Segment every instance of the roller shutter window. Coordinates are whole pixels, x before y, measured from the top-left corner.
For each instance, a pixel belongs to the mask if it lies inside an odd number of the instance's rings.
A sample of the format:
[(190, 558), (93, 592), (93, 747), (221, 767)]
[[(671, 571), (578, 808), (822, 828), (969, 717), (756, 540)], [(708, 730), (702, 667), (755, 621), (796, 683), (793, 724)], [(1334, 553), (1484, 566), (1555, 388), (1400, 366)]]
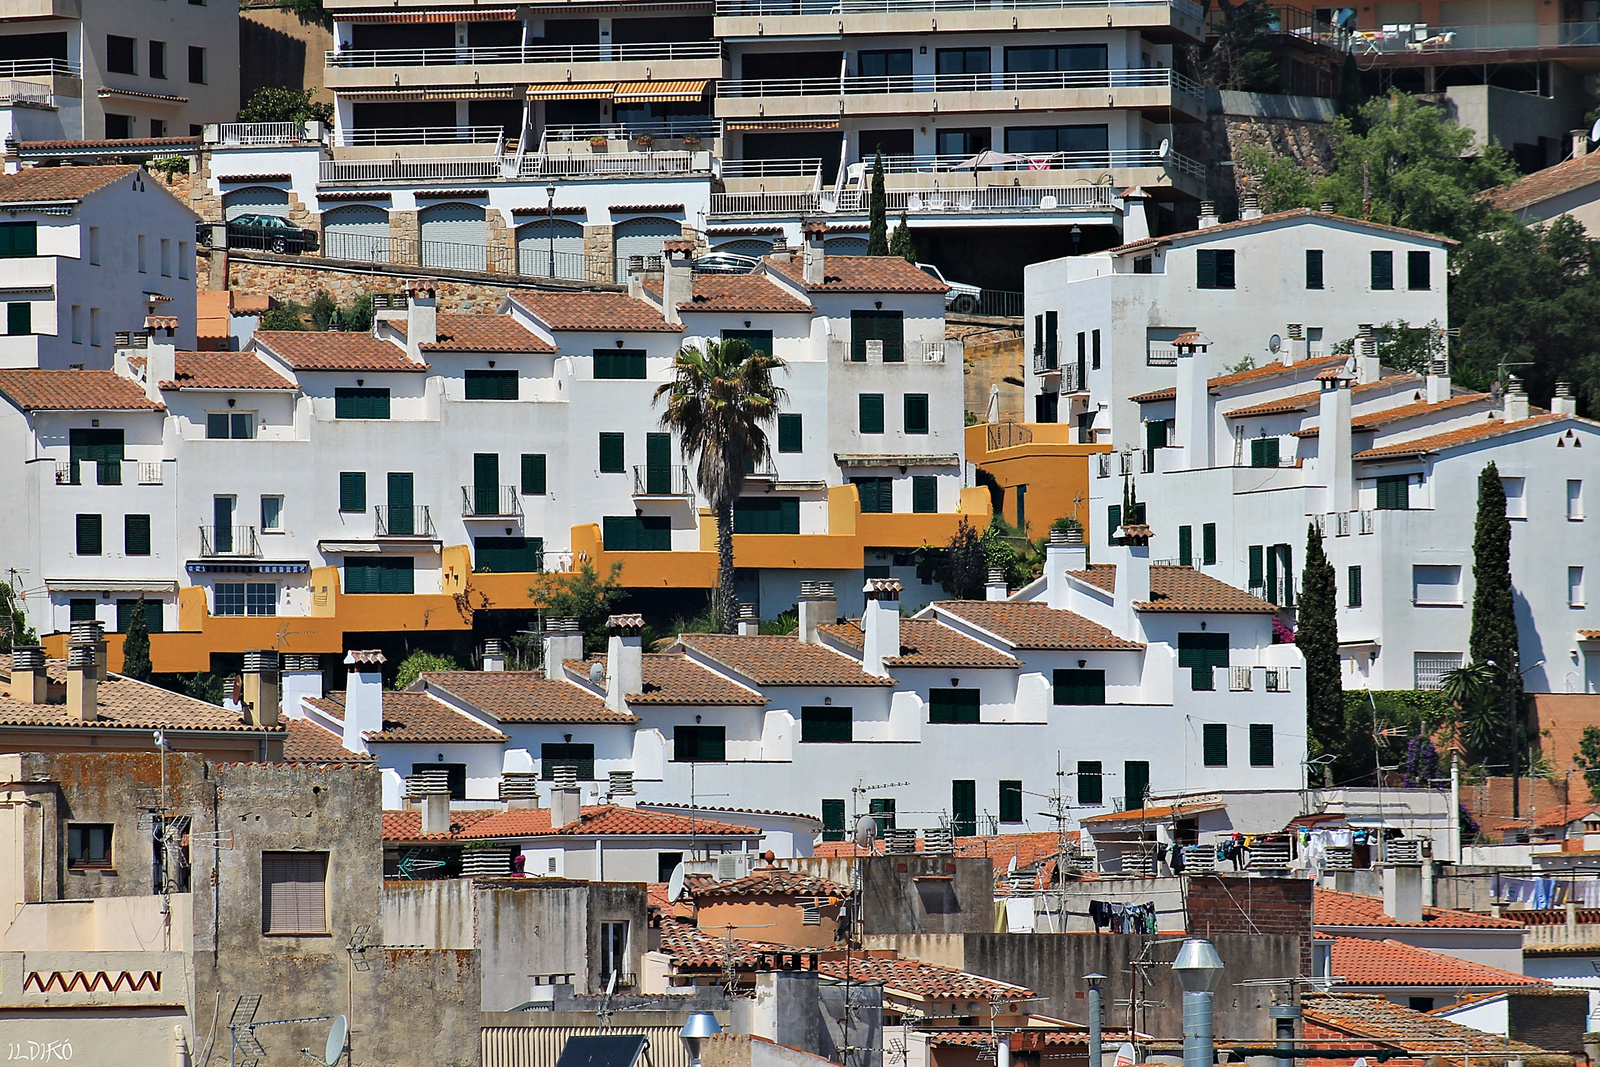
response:
[(327, 931), (327, 874), (328, 854), (324, 852), (262, 852), (262, 930), (267, 935), (325, 935)]
[(659, 270), (659, 264), (651, 261), (659, 261), (663, 255), (664, 243), (667, 239), (682, 237), (683, 229), (680, 223), (670, 219), (650, 217), (628, 219), (615, 225), (613, 231), (615, 246), (615, 281), (619, 284), (627, 284), (631, 272), (646, 269), (653, 265)]
[(1077, 783), (1078, 801), (1080, 805), (1098, 805), (1103, 803), (1103, 776), (1102, 763), (1098, 761), (1079, 761), (1077, 765)]
[(147, 514), (126, 514), (125, 519), (125, 556), (149, 556), (151, 552), (151, 516)]
[(102, 531), (103, 527), (102, 516), (98, 514), (77, 514), (76, 519), (76, 553), (81, 556), (101, 555), (103, 549), (102, 540)]
[(1226, 724), (1206, 723), (1202, 727), (1203, 764), (1208, 767), (1226, 767), (1228, 763), (1228, 750), (1227, 728)]
[(485, 210), (481, 206), (463, 203), (443, 203), (422, 209), (418, 214), (421, 243), (420, 266), (425, 267), (482, 272), (486, 269), (486, 248), (487, 234)]
[(722, 243), (713, 247), (712, 251), (716, 253), (724, 253), (745, 256), (752, 258), (760, 259), (772, 254), (772, 241), (755, 239), (739, 239)]
[(1274, 745), (1273, 728), (1271, 724), (1251, 724), (1249, 728), (1249, 758), (1251, 767), (1270, 767), (1274, 765)]
[(230, 221), (243, 214), (270, 215), (288, 219), (290, 212), (288, 190), (258, 186), (233, 190), (222, 194), (224, 219)]
[(351, 205), (330, 210), (323, 215), (323, 246), (326, 257), (368, 263), (390, 263), (390, 225), (388, 212), (384, 208), (367, 205)]
[[(525, 276), (548, 277), (572, 281), (585, 280), (585, 248), (582, 224), (558, 218), (553, 220), (541, 219), (519, 226), (516, 231), (518, 262), (518, 273)], [(554, 273), (550, 272), (552, 250), (554, 254)]]
[(824, 243), (825, 256), (866, 256), (867, 239), (863, 237), (848, 236), (850, 237), (825, 238)]

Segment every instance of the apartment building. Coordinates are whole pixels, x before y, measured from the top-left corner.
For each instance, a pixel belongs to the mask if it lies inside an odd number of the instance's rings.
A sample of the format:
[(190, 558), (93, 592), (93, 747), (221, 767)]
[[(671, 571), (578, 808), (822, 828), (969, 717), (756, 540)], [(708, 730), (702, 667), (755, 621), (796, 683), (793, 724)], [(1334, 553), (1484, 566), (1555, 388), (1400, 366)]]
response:
[(0, 368), (111, 368), (118, 335), (154, 328), (183, 347), (193, 347), (195, 312), (194, 245), (196, 214), (136, 165), (30, 168), (0, 176), (0, 205), (8, 214), (0, 226), (0, 300), (6, 304), (5, 332), (0, 338)]
[(155, 139), (200, 136), (204, 124), (230, 121), (239, 108), (239, 35), (238, 0), (52, 0), (43, 4), (9, 3), (0, 12), (0, 105), (15, 137), (21, 141)]

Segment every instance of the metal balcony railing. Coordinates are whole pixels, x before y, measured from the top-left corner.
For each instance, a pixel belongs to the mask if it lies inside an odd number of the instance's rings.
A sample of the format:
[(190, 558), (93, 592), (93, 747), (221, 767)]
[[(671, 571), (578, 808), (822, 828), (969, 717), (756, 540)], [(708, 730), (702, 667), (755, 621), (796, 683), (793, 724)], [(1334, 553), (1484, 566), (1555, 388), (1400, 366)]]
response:
[(1059, 391), (1063, 393), (1079, 392), (1086, 388), (1082, 369), (1076, 361), (1062, 363), (1052, 357), (1050, 353), (1041, 350), (1033, 352), (1033, 369), (1035, 374), (1041, 376), (1059, 375), (1060, 381)]
[[(911, 191), (905, 190), (889, 191), (886, 196), (889, 213), (962, 215), (1103, 212), (1111, 210), (1114, 190), (1109, 186), (1083, 185), (1075, 186), (989, 186)], [(867, 215), (870, 193), (863, 189), (847, 189), (837, 195), (820, 191), (798, 192), (711, 193), (710, 214), (715, 217), (743, 217), (782, 214)]]
[(514, 161), (503, 161), (499, 155), (376, 160), (323, 160), (320, 165), (320, 182), (324, 184), (345, 182), (366, 183), (402, 182), (409, 180), (501, 180), (504, 168), (514, 166)]
[(345, 129), (340, 131), (337, 144), (343, 147), (401, 145), (457, 144), (497, 144), (505, 131), (499, 126), (419, 126), (408, 127), (360, 129)]
[(950, 92), (1000, 92), (1081, 89), (1165, 88), (1203, 100), (1203, 88), (1192, 79), (1171, 68), (1151, 67), (1114, 69), (946, 74), (931, 73), (884, 76), (847, 75), (842, 78), (736, 79), (718, 81), (716, 91), (718, 98), (753, 98), (882, 94), (912, 94)]
[(1427, 24), (1392, 24), (1373, 30), (1354, 31), (1348, 35), (1348, 47), (1358, 56), (1395, 53), (1425, 54), (1438, 52), (1501, 51), (1550, 47), (1600, 47), (1600, 22), (1577, 21), (1545, 24), (1515, 23), (1473, 26), (1438, 26)]
[(1248, 666), (1233, 665), (1229, 667), (1230, 691), (1236, 692), (1252, 690), (1252, 668)]
[[(1092, 169), (1097, 170), (1151, 167), (1165, 167), (1195, 178), (1204, 177), (1203, 167), (1196, 161), (1169, 150), (1164, 156), (1158, 149), (1022, 153), (1015, 160), (976, 168), (978, 172), (1027, 172)], [(894, 176), (901, 174), (952, 173), (958, 177), (966, 175), (973, 169), (965, 166), (972, 157), (960, 154), (884, 156), (884, 171), (887, 183), (892, 187)], [(861, 165), (863, 177), (869, 172), (876, 160), (863, 160)]]
[(812, 177), (821, 170), (822, 162), (821, 158), (805, 158), (798, 157), (774, 159), (724, 159), (719, 163), (721, 177), (728, 178)]
[(634, 151), (602, 154), (590, 153), (531, 155), (523, 157), (517, 176), (523, 178), (577, 178), (626, 176), (641, 177), (684, 175), (695, 173), (695, 152), (674, 150), (670, 151)]
[(1008, 421), (991, 424), (987, 426), (987, 447), (991, 451), (1024, 445), (1033, 442), (1033, 432), (1025, 425)]
[(138, 485), (162, 485), (164, 481), (164, 464), (160, 462), (151, 462), (139, 461), (138, 466)]
[(1289, 692), (1290, 669), (1286, 667), (1269, 667), (1264, 669), (1264, 690), (1268, 692)]
[(0, 82), (0, 101), (12, 104), (24, 104), (42, 107), (55, 107), (55, 96), (47, 87), (35, 82), (3, 78)]
[(270, 145), (297, 144), (307, 140), (305, 127), (298, 123), (288, 122), (221, 123), (217, 128), (218, 143), (226, 145)]
[(1292, 581), (1284, 576), (1280, 575), (1270, 580), (1252, 581), (1249, 585), (1249, 593), (1280, 607), (1292, 607), (1294, 590)]
[(400, 536), (434, 537), (436, 534), (427, 505), (418, 505), (395, 507), (388, 505), (375, 505), (375, 537)]
[(670, 464), (663, 466), (634, 465), (632, 469), (633, 477), (633, 496), (692, 497), (694, 491), (687, 465)]
[(546, 126), (543, 135), (546, 142), (562, 142), (585, 141), (600, 137), (612, 141), (631, 142), (641, 135), (648, 134), (658, 139), (681, 139), (691, 137), (705, 139), (721, 136), (721, 125), (718, 120), (706, 118), (668, 118), (647, 121), (602, 125), (568, 125)]
[(1197, 21), (1202, 18), (1202, 8), (1191, 0), (717, 0), (716, 15), (723, 17), (805, 15), (839, 15), (982, 10), (1091, 9), (1107, 10), (1134, 7), (1158, 7)]
[(1159, 344), (1148, 344), (1147, 349), (1147, 366), (1158, 367), (1173, 367), (1177, 365), (1178, 354), (1175, 346)]
[(52, 58), (25, 58), (21, 59), (0, 60), (0, 79), (24, 77), (45, 77), (57, 75), (71, 77), (81, 77), (81, 65), (64, 59)]
[(1363, 510), (1359, 512), (1359, 533), (1365, 535), (1374, 533), (1374, 513), (1370, 510)]
[(462, 516), (467, 517), (520, 517), (523, 513), (517, 488), (513, 485), (462, 485)]
[[(628, 43), (408, 49), (325, 51), (325, 67), (342, 68), (508, 64), (656, 61), (718, 59), (722, 54), (720, 41)], [(666, 72), (658, 72), (656, 77), (670, 77)]]
[(57, 461), (55, 468), (55, 482), (59, 485), (79, 485), (89, 483), (103, 485), (123, 485), (122, 461), (113, 460), (80, 460)]
[(1105, 478), (1111, 477), (1114, 464), (1113, 453), (1099, 453), (1094, 456), (1096, 468), (1096, 477)]
[(261, 553), (255, 526), (229, 526), (201, 525), (200, 530), (201, 545), (200, 556), (205, 557), (233, 556), (240, 557), (259, 557)]

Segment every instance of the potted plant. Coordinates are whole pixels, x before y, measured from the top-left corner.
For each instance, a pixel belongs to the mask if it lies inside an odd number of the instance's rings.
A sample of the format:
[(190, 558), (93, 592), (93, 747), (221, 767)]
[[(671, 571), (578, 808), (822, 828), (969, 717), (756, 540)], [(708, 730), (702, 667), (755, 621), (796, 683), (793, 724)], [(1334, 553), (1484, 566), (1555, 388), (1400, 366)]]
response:
[(653, 134), (647, 133), (641, 133), (635, 139), (635, 144), (642, 149), (648, 150), (652, 148), (655, 142), (655, 138)]
[(695, 134), (687, 134), (682, 139), (683, 145), (687, 148), (698, 148), (702, 143), (701, 138)]
[(608, 139), (605, 134), (596, 134), (589, 137), (589, 142), (591, 149), (598, 150), (603, 150), (607, 147)]

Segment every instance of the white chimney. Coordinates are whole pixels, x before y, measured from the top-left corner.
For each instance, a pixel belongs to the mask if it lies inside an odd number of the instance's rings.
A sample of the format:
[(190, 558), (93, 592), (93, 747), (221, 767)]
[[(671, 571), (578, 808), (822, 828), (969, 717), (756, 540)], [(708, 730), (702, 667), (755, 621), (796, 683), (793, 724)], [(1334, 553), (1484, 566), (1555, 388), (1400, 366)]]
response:
[(988, 572), (985, 587), (985, 601), (1003, 601), (1007, 598), (1009, 591), (1004, 570), (1000, 568), (990, 568)]
[(413, 281), (408, 287), (408, 305), (406, 343), (408, 356), (415, 361), (424, 362), (419, 346), (437, 343), (437, 290), (432, 283), (424, 281)]
[(319, 657), (314, 654), (287, 654), (281, 657), (280, 684), (281, 704), (284, 714), (297, 718), (301, 713), (302, 700), (308, 698), (317, 699), (323, 696), (323, 681)]
[(1136, 186), (1127, 190), (1123, 195), (1123, 243), (1132, 243), (1148, 239), (1151, 235), (1147, 211), (1150, 196), (1140, 187)]
[(43, 704), (47, 702), (48, 685), (45, 654), (41, 646), (15, 646), (13, 650), (10, 689), (10, 698), (15, 702), (23, 704)]
[(381, 732), (383, 723), (382, 665), (387, 661), (380, 650), (353, 650), (346, 655), (344, 662), (348, 667), (343, 724), (343, 748), (353, 752), (367, 752), (365, 734)]
[(1340, 370), (1339, 376), (1321, 379), (1318, 437), (1318, 466), (1322, 471), (1328, 494), (1327, 510), (1341, 514), (1354, 509), (1352, 426), (1352, 397), (1348, 379)]
[(1251, 220), (1260, 218), (1262, 214), (1258, 194), (1254, 191), (1244, 191), (1240, 199), (1241, 206), (1240, 219), (1245, 220)]
[(1200, 205), (1200, 211), (1198, 223), (1198, 228), (1203, 229), (1213, 227), (1219, 224), (1219, 219), (1217, 215), (1215, 201), (1202, 201)]
[(1522, 382), (1516, 375), (1509, 375), (1503, 401), (1503, 420), (1508, 423), (1529, 419), (1529, 400)]
[(756, 609), (756, 605), (751, 603), (740, 603), (739, 608), (739, 617), (737, 623), (737, 631), (740, 636), (755, 636), (759, 635), (760, 620)]
[(1182, 449), (1185, 469), (1196, 470), (1211, 467), (1211, 430), (1209, 378), (1204, 365), (1210, 339), (1196, 331), (1180, 335), (1175, 344), (1177, 356), (1175, 413), (1175, 435), (1178, 446)]
[(612, 711), (627, 712), (627, 696), (642, 693), (642, 616), (635, 614), (618, 615), (608, 617), (609, 637), (608, 641), (605, 703)]
[(1555, 386), (1554, 394), (1550, 404), (1550, 410), (1554, 414), (1576, 415), (1576, 401), (1572, 394), (1570, 384), (1564, 381), (1558, 381)]
[(1423, 869), (1418, 865), (1383, 867), (1383, 887), (1384, 913), (1395, 921), (1405, 923), (1421, 923), (1423, 916), (1422, 887)]
[(1088, 568), (1087, 546), (1084, 542), (1082, 530), (1078, 527), (1062, 528), (1052, 527), (1046, 551), (1046, 599), (1049, 607), (1065, 611), (1068, 606), (1068, 584), (1065, 574), (1084, 571)]
[(819, 286), (823, 284), (825, 277), (824, 237), (827, 229), (825, 224), (820, 222), (806, 222), (804, 226), (803, 267), (803, 277), (805, 284)]
[(1573, 159), (1581, 158), (1587, 155), (1589, 151), (1589, 131), (1585, 129), (1570, 130), (1571, 155)]
[(545, 677), (551, 680), (563, 680), (563, 663), (583, 661), (584, 655), (584, 637), (579, 628), (580, 619), (572, 617), (549, 617), (544, 620), (543, 656)]
[(161, 402), (161, 382), (176, 380), (175, 359), (175, 345), (170, 343), (162, 344), (158, 343), (152, 338), (145, 352), (145, 393), (148, 398), (156, 402)]
[(693, 298), (693, 281), (692, 256), (695, 241), (691, 238), (675, 238), (664, 241), (664, 253), (662, 299), (662, 311), (667, 322), (674, 324), (682, 323), (679, 305), (690, 302)]
[(894, 579), (869, 579), (862, 589), (867, 598), (862, 623), (864, 635), (863, 670), (868, 674), (881, 677), (889, 676), (884, 660), (901, 655), (899, 601), (901, 583)]
[(447, 785), (444, 792), (431, 792), (424, 795), (422, 806), (422, 833), (429, 834), (448, 833), (450, 829), (450, 797)]
[(1450, 399), (1452, 389), (1447, 360), (1439, 359), (1431, 361), (1426, 383), (1426, 399), (1428, 404), (1438, 404)]
[(487, 672), (503, 672), (505, 668), (505, 658), (501, 638), (485, 638), (482, 658), (482, 671)]
[(1147, 527), (1135, 526), (1131, 534), (1129, 525), (1123, 524), (1116, 549), (1113, 553), (1116, 569), (1113, 599), (1115, 615), (1121, 620), (1121, 626), (1112, 628), (1119, 636), (1134, 638), (1141, 632), (1136, 604), (1149, 601), (1151, 596), (1149, 535)]
[(1284, 344), (1279, 356), (1280, 363), (1286, 366), (1291, 366), (1307, 358), (1309, 354), (1308, 343), (1306, 338), (1303, 324), (1297, 323), (1291, 323), (1286, 325), (1287, 340)]
[(801, 580), (800, 593), (797, 604), (797, 634), (802, 643), (819, 644), (818, 626), (833, 626), (838, 620), (838, 605), (833, 582)]
[(280, 712), (279, 689), (279, 656), (275, 650), (246, 650), (244, 654), (242, 677), (246, 720), (250, 725), (269, 728), (277, 726)]
[(551, 829), (558, 829), (578, 821), (581, 817), (581, 792), (576, 777), (576, 769), (569, 764), (555, 766), (553, 774), (553, 784), (551, 792)]
[(95, 664), (97, 651), (93, 645), (81, 644), (71, 644), (68, 648), (67, 703), (67, 721), (72, 722), (92, 722), (98, 719), (97, 678)]

